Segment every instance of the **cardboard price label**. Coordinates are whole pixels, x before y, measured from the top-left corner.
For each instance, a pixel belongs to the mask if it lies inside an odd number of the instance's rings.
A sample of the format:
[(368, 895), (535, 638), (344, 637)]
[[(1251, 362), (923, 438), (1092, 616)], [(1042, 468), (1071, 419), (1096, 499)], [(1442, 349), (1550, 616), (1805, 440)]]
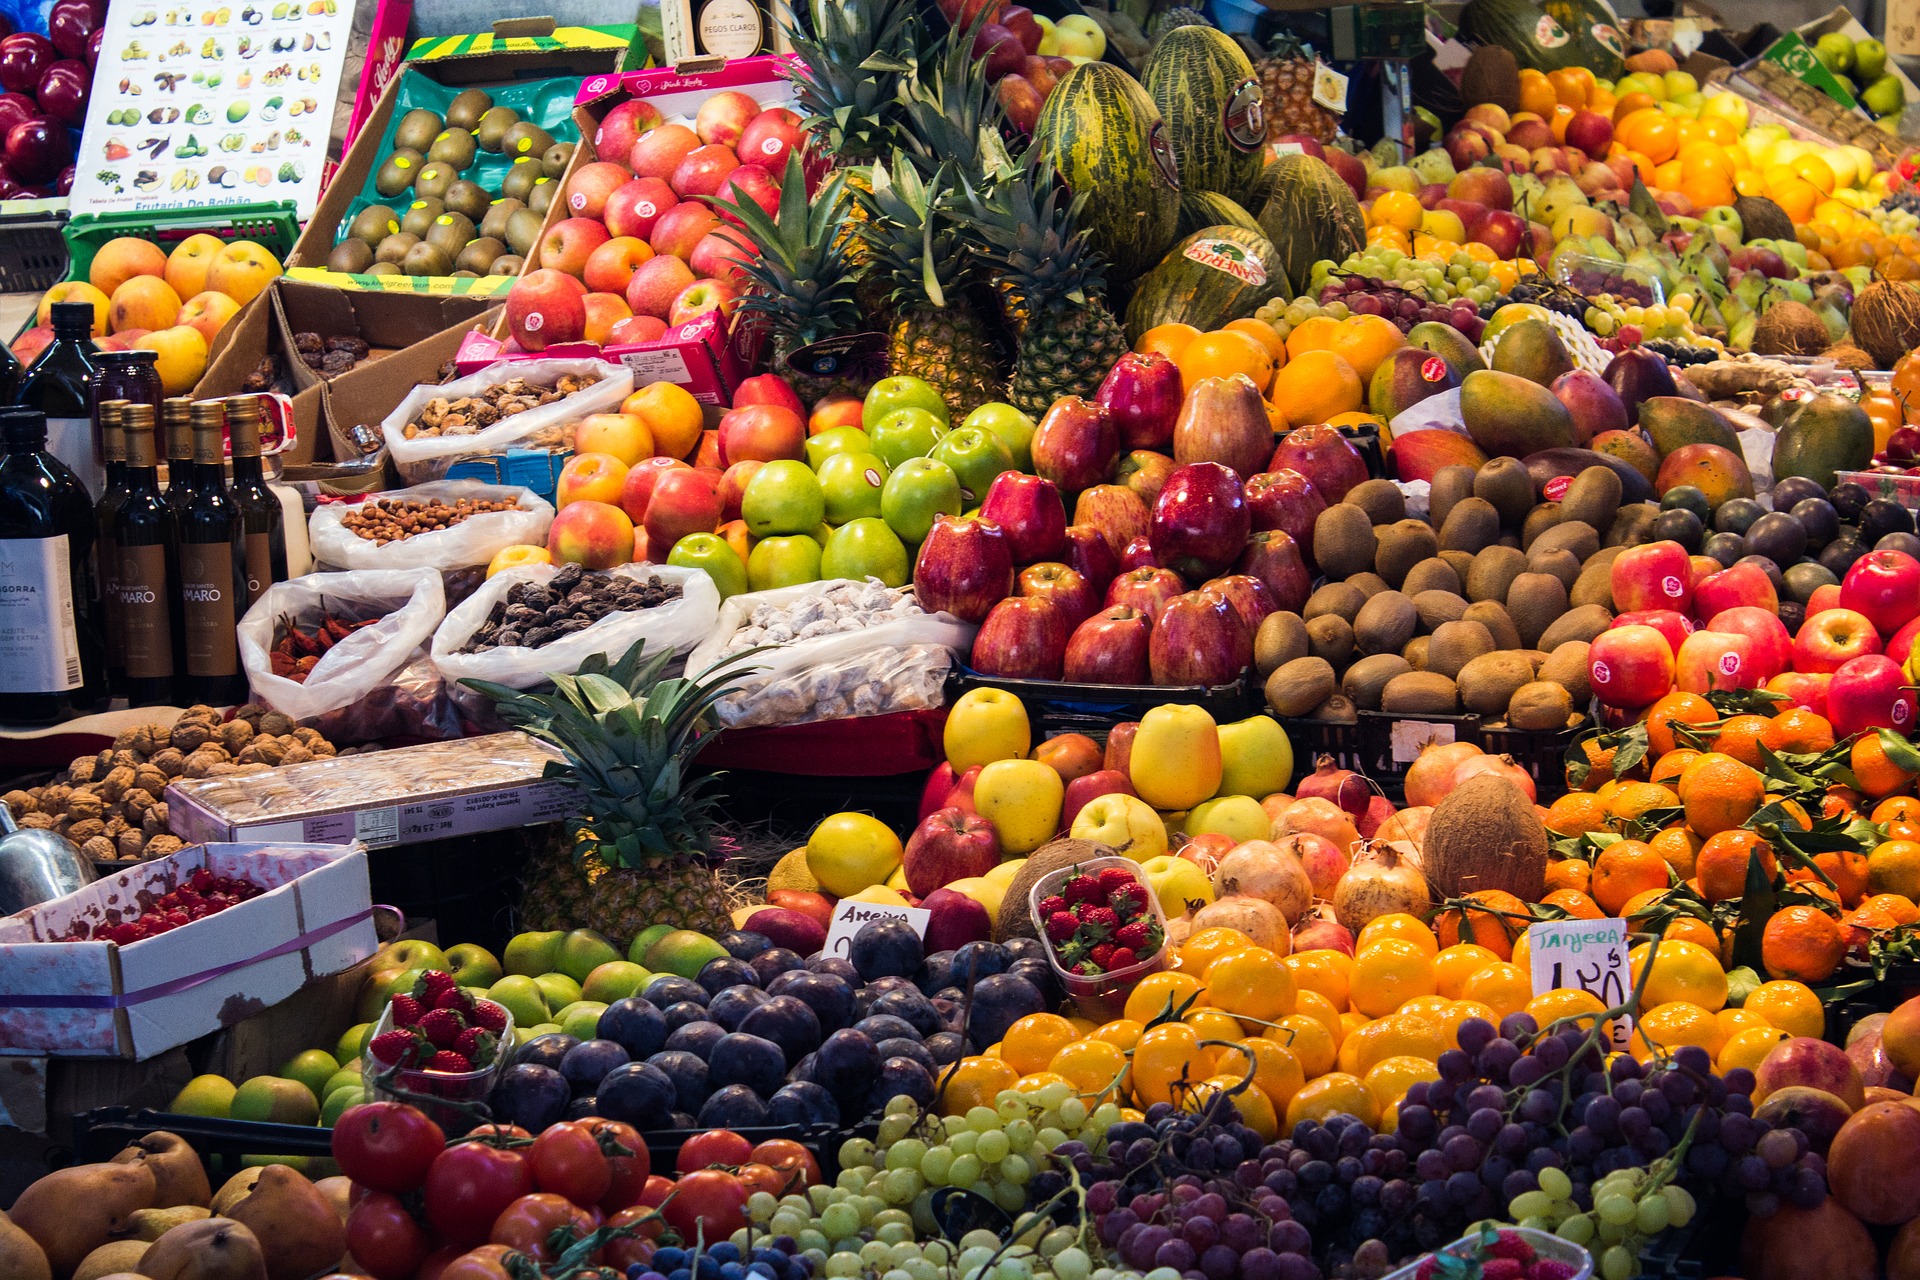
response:
[[(1571, 920), (1536, 923), (1527, 929), (1533, 994), (1538, 995), (1560, 988), (1577, 988), (1591, 993), (1608, 1009), (1623, 1003), (1634, 984), (1628, 961), (1627, 927), (1624, 919)], [(1632, 1020), (1624, 1016), (1611, 1020), (1610, 1033), (1615, 1049), (1627, 1049), (1632, 1031)]]
[(885, 904), (860, 902), (844, 898), (834, 909), (824, 949), (826, 955), (849, 956), (852, 939), (864, 925), (881, 920), (902, 920), (914, 929), (915, 933), (923, 938), (930, 916), (928, 910)]

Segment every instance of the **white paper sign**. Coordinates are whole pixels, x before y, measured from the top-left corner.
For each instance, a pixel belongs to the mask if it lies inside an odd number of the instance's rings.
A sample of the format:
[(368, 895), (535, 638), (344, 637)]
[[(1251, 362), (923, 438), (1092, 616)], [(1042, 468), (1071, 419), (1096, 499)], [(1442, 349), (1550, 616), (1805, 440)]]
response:
[[(1536, 996), (1559, 988), (1579, 988), (1595, 996), (1606, 1009), (1622, 1004), (1635, 985), (1628, 961), (1627, 923), (1622, 919), (1571, 919), (1533, 924), (1527, 931), (1533, 992)], [(1626, 1049), (1632, 1032), (1631, 1019), (1623, 1016), (1611, 1022), (1611, 1032), (1615, 1048)]]
[(824, 949), (825, 954), (845, 957), (849, 954), (853, 937), (867, 924), (881, 920), (902, 920), (923, 938), (931, 913), (924, 909), (843, 899), (835, 906)]

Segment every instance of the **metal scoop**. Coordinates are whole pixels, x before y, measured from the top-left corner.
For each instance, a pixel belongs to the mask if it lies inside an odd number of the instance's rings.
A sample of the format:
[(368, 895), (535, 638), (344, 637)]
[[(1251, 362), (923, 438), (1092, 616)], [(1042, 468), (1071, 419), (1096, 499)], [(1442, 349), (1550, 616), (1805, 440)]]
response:
[(20, 828), (5, 803), (0, 808), (0, 869), (0, 915), (7, 915), (72, 893), (96, 880), (93, 864), (70, 840), (48, 829)]

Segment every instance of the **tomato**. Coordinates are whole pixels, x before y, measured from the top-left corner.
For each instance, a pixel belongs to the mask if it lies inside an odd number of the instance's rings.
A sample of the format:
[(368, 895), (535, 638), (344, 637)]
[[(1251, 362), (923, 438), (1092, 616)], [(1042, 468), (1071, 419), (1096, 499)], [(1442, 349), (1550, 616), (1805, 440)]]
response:
[(492, 1142), (516, 1139), (529, 1139), (535, 1135), (519, 1125), (493, 1123), (476, 1127), (466, 1136), (476, 1139), (486, 1139)]
[(529, 1154), (535, 1184), (541, 1191), (554, 1192), (578, 1205), (593, 1206), (609, 1191), (612, 1179), (612, 1171), (594, 1133), (583, 1124), (564, 1122), (550, 1126), (535, 1140)]
[(777, 1198), (794, 1190), (800, 1185), (800, 1176), (793, 1170), (776, 1169), (769, 1165), (757, 1162), (749, 1162), (739, 1167), (736, 1175), (749, 1194), (764, 1190)]
[(815, 1155), (801, 1143), (787, 1139), (770, 1139), (755, 1146), (750, 1153), (750, 1159), (780, 1169), (798, 1169), (802, 1176), (799, 1187), (817, 1185), (823, 1181), (821, 1168)]
[(676, 1160), (676, 1172), (684, 1174), (708, 1169), (713, 1166), (737, 1166), (749, 1161), (753, 1146), (746, 1138), (729, 1130), (721, 1129), (702, 1133), (686, 1141), (682, 1146)]
[(469, 1246), (484, 1243), (494, 1220), (511, 1202), (533, 1191), (531, 1168), (521, 1151), (497, 1149), (480, 1143), (460, 1143), (445, 1149), (428, 1171), (424, 1187), (428, 1222), (450, 1243)]
[(610, 1214), (637, 1204), (650, 1172), (650, 1154), (644, 1139), (631, 1125), (595, 1117), (578, 1122), (601, 1141), (603, 1153), (609, 1142), (628, 1153), (624, 1155), (612, 1154), (607, 1156), (611, 1177), (609, 1188), (599, 1201), (601, 1211)]
[(445, 1135), (437, 1124), (416, 1108), (399, 1103), (377, 1102), (353, 1106), (341, 1114), (331, 1133), (331, 1150), (342, 1171), (356, 1183), (375, 1191), (401, 1193), (419, 1188), (429, 1168), (445, 1147)]
[[(513, 1251), (502, 1245), (487, 1244), (455, 1256), (432, 1280), (513, 1280), (506, 1267), (504, 1260)], [(420, 1280), (430, 1280), (424, 1269)]]
[[(657, 1247), (656, 1242), (663, 1225), (656, 1219), (634, 1228), (638, 1234), (614, 1240), (607, 1245), (603, 1252), (606, 1264), (623, 1270), (635, 1263), (646, 1264), (650, 1261)], [(609, 1227), (630, 1227), (655, 1213), (651, 1206), (638, 1205), (621, 1211), (606, 1219)]]
[(416, 1274), (416, 1280), (440, 1280), (447, 1267), (456, 1260), (466, 1256), (470, 1251), (458, 1246), (448, 1246), (437, 1250), (425, 1259)]
[(555, 1260), (564, 1249), (554, 1249), (549, 1241), (557, 1229), (570, 1228), (573, 1243), (595, 1230), (599, 1224), (598, 1214), (574, 1204), (561, 1195), (550, 1193), (535, 1193), (520, 1197), (505, 1207), (493, 1223), (490, 1243), (506, 1245), (546, 1263)]
[(674, 1193), (661, 1210), (668, 1223), (686, 1241), (696, 1240), (696, 1234), (703, 1231), (705, 1238), (717, 1241), (728, 1239), (734, 1231), (744, 1229), (746, 1222), (745, 1208), (748, 1192), (740, 1179), (731, 1173), (717, 1170), (703, 1170), (683, 1175), (675, 1186)]
[(358, 1264), (377, 1280), (411, 1280), (433, 1250), (433, 1239), (412, 1216), (399, 1198), (389, 1192), (377, 1191), (370, 1193), (351, 1209), (346, 1222), (346, 1237), (349, 1250)]

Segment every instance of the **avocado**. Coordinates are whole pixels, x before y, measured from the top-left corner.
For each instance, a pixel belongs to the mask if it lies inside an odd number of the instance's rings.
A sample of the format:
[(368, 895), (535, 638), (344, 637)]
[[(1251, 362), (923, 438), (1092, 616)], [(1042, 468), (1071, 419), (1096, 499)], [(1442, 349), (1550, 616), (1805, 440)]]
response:
[(538, 239), (543, 222), (542, 216), (529, 209), (522, 209), (514, 212), (507, 221), (505, 241), (514, 254), (523, 256), (529, 252)]
[(501, 141), (501, 153), (511, 158), (528, 157), (539, 159), (555, 145), (555, 141), (545, 129), (528, 121), (519, 121), (510, 126), (503, 135)]
[(558, 178), (562, 176), (571, 160), (575, 149), (575, 143), (556, 143), (545, 151), (541, 157), (544, 171), (547, 177)]
[(365, 241), (355, 238), (349, 238), (336, 246), (329, 256), (327, 266), (330, 271), (350, 273), (364, 272), (374, 261), (374, 252)]
[(525, 207), (521, 200), (503, 197), (491, 201), (479, 223), (480, 236), (505, 240), (508, 221), (512, 214)]
[(430, 242), (421, 242), (410, 248), (400, 264), (403, 273), (410, 276), (445, 276), (453, 269), (449, 254), (437, 244)]
[(438, 216), (424, 238), (426, 243), (436, 246), (442, 250), (450, 260), (475, 238), (475, 228), (471, 219), (458, 212), (448, 211)]
[(244, 100), (231, 103), (228, 107), (226, 113), (226, 118), (229, 123), (238, 123), (244, 120), (247, 116), (249, 109), (248, 103)]
[(435, 220), (445, 209), (444, 201), (434, 198), (421, 198), (415, 200), (401, 217), (400, 229), (418, 236), (424, 236)]
[(456, 270), (470, 271), (477, 275), (485, 275), (497, 259), (505, 254), (506, 246), (498, 239), (490, 237), (481, 237), (470, 242), (459, 254), (454, 263)]
[(461, 212), (477, 224), (487, 215), (491, 201), (490, 195), (476, 183), (463, 179), (450, 184), (443, 198), (445, 209)]
[(444, 199), (446, 191), (458, 179), (456, 170), (447, 163), (439, 161), (425, 161), (419, 170), (414, 182), (414, 188), (418, 196)]
[(350, 238), (361, 240), (370, 247), (377, 248), (386, 238), (399, 231), (399, 217), (392, 208), (383, 204), (373, 204), (362, 209), (350, 222), (347, 234)]
[(433, 141), (427, 153), (429, 159), (448, 163), (457, 171), (463, 170), (473, 163), (477, 150), (477, 145), (470, 131), (463, 128), (453, 127), (442, 131)]
[(422, 170), (425, 158), (416, 150), (404, 149), (395, 152), (387, 158), (376, 172), (374, 186), (377, 193), (384, 197), (396, 197), (414, 185)]
[(419, 237), (407, 232), (396, 232), (382, 240), (375, 253), (375, 262), (398, 265), (415, 245), (422, 242)]
[(520, 121), (519, 113), (511, 107), (495, 106), (486, 110), (473, 129), (477, 142), (481, 150), (496, 154), (501, 153), (504, 136), (510, 128)]
[(527, 199), (536, 180), (545, 176), (538, 158), (524, 157), (513, 162), (500, 182), (501, 195), (523, 200)]
[(397, 125), (393, 137), (393, 146), (397, 149), (403, 148), (425, 153), (444, 127), (440, 117), (432, 111), (424, 108), (417, 108), (408, 112)]
[(477, 87), (461, 91), (447, 107), (445, 123), (448, 128), (460, 128), (471, 132), (477, 127), (482, 117), (493, 105), (490, 95)]

